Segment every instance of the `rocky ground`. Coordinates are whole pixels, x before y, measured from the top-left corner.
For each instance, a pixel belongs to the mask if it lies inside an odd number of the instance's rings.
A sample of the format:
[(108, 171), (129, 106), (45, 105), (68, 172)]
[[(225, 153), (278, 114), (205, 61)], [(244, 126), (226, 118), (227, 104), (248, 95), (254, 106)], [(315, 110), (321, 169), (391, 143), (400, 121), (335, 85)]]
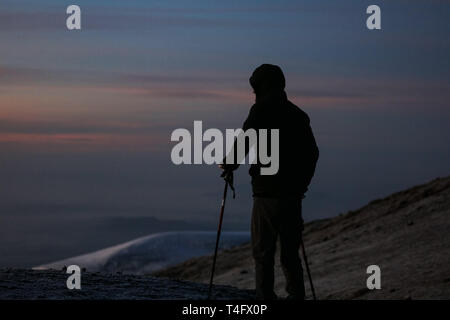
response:
[[(304, 239), (318, 299), (450, 299), (450, 177), (433, 180), (426, 184), (393, 194), (383, 199), (374, 200), (364, 207), (333, 218), (310, 222), (305, 227)], [(253, 261), (251, 255), (250, 245), (246, 244), (220, 253), (218, 259), (216, 271), (215, 283), (231, 285), (243, 289), (254, 289)], [(185, 262), (158, 272), (153, 275), (203, 283), (207, 283), (209, 279), (212, 256), (191, 259)], [(366, 284), (367, 277), (366, 268), (374, 264), (381, 268), (381, 290), (368, 290)], [(283, 297), (284, 280), (277, 257), (276, 274), (276, 292)], [(310, 297), (309, 285), (306, 290)]]
[[(106, 274), (81, 272), (81, 290), (67, 290), (66, 281), (69, 275), (64, 270), (50, 270), (40, 271), (21, 269), (1, 269), (0, 274), (0, 300), (19, 299), (54, 299), (58, 300), (77, 299), (102, 299), (159, 299), (178, 299), (199, 300), (206, 299), (208, 294), (208, 285), (186, 281), (157, 278), (148, 276), (138, 276), (119, 274)], [(251, 299), (254, 295), (251, 291), (241, 290), (227, 286), (215, 286), (213, 292), (213, 298), (221, 300)]]

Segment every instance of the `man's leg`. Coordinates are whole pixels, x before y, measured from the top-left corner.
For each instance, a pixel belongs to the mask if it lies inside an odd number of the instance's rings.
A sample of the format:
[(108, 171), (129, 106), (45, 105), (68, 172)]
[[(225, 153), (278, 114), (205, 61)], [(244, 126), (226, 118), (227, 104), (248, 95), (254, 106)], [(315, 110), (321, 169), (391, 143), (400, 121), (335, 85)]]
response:
[(278, 233), (277, 229), (277, 215), (278, 199), (259, 198), (255, 197), (254, 199), (251, 225), (252, 245), (253, 255), (255, 262), (255, 275), (256, 295), (257, 299), (276, 299), (276, 295), (274, 292), (274, 256), (276, 248), (276, 242)]
[(304, 299), (305, 294), (305, 290), (303, 278), (303, 271), (299, 253), (303, 223), (301, 215), (301, 199), (284, 199), (282, 204), (282, 208), (280, 226), (280, 259), (282, 267), (286, 280), (286, 291), (291, 296), (300, 299)]

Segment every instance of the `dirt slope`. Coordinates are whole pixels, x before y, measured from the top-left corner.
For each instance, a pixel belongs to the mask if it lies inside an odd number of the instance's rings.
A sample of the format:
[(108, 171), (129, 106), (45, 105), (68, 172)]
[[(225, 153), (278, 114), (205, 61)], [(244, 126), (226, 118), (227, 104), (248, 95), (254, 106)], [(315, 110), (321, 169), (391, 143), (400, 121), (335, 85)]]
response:
[[(329, 219), (314, 221), (306, 225), (304, 237), (317, 295), (319, 299), (450, 299), (450, 177), (434, 179), (426, 184), (393, 194), (383, 199), (375, 200), (360, 209)], [(246, 244), (220, 253), (216, 270), (215, 283), (229, 285), (245, 289), (254, 289), (254, 265), (251, 255), (250, 244)], [(208, 283), (212, 258), (208, 256), (191, 259), (183, 263), (158, 272), (154, 275)], [(381, 290), (369, 291), (366, 286), (366, 268), (373, 263), (381, 267)], [(285, 295), (283, 288), (284, 280), (277, 256), (276, 273), (276, 291), (281, 296)], [(307, 295), (311, 292), (307, 284)]]

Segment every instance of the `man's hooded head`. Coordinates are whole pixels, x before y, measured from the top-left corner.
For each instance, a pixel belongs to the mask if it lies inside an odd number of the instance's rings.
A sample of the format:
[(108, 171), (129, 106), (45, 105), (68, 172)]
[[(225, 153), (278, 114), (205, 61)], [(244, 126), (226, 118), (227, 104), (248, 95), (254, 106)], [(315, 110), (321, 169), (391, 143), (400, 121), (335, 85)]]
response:
[(255, 69), (252, 75), (249, 80), (250, 84), (252, 87), (256, 95), (264, 96), (272, 93), (276, 93), (284, 91), (285, 85), (285, 78), (283, 73), (280, 67), (275, 65), (269, 64), (263, 64)]

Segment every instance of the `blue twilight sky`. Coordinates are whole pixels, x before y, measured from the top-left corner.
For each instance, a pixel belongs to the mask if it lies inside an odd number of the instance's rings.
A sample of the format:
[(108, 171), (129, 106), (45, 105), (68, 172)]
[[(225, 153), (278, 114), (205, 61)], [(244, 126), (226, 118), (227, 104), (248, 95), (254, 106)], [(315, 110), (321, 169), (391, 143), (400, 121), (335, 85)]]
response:
[[(0, 241), (1, 265), (23, 260), (6, 254), (8, 248), (18, 246), (30, 254), (57, 242), (63, 247), (65, 242), (58, 236), (67, 225), (79, 230), (96, 219), (151, 217), (215, 225), (222, 186), (215, 166), (174, 166), (170, 160), (170, 133), (177, 128), (192, 128), (194, 120), (202, 120), (205, 128), (236, 128), (242, 124), (254, 99), (248, 83), (251, 72), (262, 63), (279, 64), (285, 72), (288, 97), (309, 114), (321, 153), (317, 173), (304, 204), (306, 220), (332, 216), (356, 208), (378, 197), (450, 173), (450, 40), (450, 1), (247, 1), (61, 1), (37, 1), (3, 0), (0, 5)], [(237, 175), (238, 199), (228, 202), (227, 221), (230, 228), (248, 229), (251, 201), (247, 168), (242, 168)], [(82, 31), (68, 31), (65, 26), (66, 9), (69, 4), (78, 4), (82, 11)], [(366, 9), (371, 3), (381, 6), (382, 31), (370, 31), (365, 27)]]

